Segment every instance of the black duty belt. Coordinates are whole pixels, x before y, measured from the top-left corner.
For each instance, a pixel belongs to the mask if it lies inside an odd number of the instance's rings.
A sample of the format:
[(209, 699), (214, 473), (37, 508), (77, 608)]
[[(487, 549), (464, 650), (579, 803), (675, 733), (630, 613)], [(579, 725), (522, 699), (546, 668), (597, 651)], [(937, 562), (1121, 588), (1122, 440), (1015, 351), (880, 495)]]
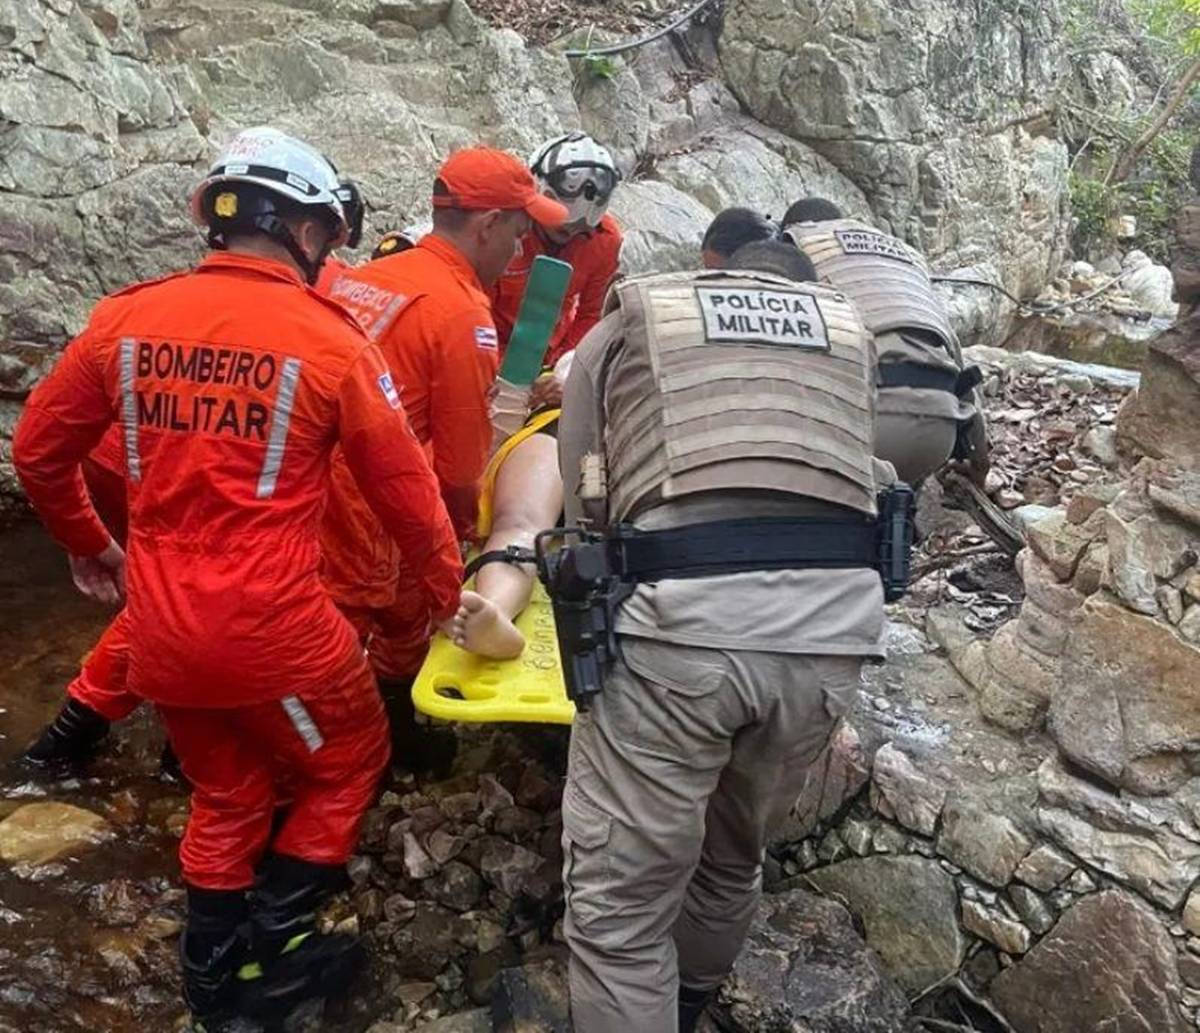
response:
[(624, 581), (642, 582), (668, 578), (691, 578), (752, 571), (815, 568), (877, 568), (879, 557), (879, 528), (876, 519), (851, 517), (840, 519), (787, 517), (729, 520), (651, 531), (620, 528), (608, 541), (612, 574)]
[(977, 366), (970, 366), (960, 372), (906, 362), (880, 364), (878, 369), (877, 382), (879, 388), (903, 387), (942, 390), (962, 398), (981, 382), (982, 374)]

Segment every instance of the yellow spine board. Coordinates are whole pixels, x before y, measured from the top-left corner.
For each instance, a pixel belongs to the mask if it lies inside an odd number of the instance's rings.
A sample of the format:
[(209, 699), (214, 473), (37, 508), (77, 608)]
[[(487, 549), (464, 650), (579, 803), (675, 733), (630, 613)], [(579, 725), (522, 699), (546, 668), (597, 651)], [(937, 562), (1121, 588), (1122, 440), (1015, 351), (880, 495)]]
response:
[[(541, 583), (536, 583), (529, 605), (514, 622), (527, 641), (522, 655), (514, 659), (502, 661), (484, 658), (460, 649), (440, 632), (433, 637), (428, 655), (411, 691), (416, 710), (438, 719), (471, 723), (510, 722), (571, 724), (576, 709), (566, 696), (552, 607)], [(485, 538), (491, 529), (494, 485), (501, 465), (518, 445), (560, 416), (557, 408), (532, 417), (524, 427), (501, 444), (488, 466), (482, 481), (477, 525), (478, 533)]]

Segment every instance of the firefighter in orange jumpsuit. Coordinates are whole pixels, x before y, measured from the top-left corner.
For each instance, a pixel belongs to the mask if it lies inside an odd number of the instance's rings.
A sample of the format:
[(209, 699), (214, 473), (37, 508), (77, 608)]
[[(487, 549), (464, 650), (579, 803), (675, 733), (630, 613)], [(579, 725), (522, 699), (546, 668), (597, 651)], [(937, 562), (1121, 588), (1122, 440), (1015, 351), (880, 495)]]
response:
[[(478, 484), (488, 459), (492, 435), (488, 398), (498, 365), (498, 340), (486, 291), (512, 260), (517, 244), (533, 222), (552, 229), (566, 218), (564, 206), (538, 192), (532, 173), (516, 158), (495, 149), (479, 147), (456, 152), (440, 168), (433, 190), (433, 229), (413, 247), (346, 271), (331, 287), (330, 297), (354, 313), (369, 337), (378, 344), (392, 372), (415, 434), (427, 448), (458, 538), (471, 535), (477, 506)], [(360, 630), (401, 738), (412, 713), (408, 690), (428, 648), (432, 615), (405, 551), (380, 533), (378, 522), (346, 469), (335, 463), (332, 491), (322, 525), (323, 574), (332, 597)]]
[[(336, 609), (320, 582), (318, 529), (335, 444), (386, 532), (395, 536), (436, 620), (455, 613), (462, 569), (454, 534), (423, 450), (412, 434), (387, 365), (347, 312), (309, 288), (329, 251), (348, 236), (336, 174), (318, 152), (271, 128), (239, 133), (194, 194), (191, 209), (216, 249), (195, 271), (127, 289), (102, 301), (54, 370), (32, 394), (13, 440), (13, 461), (29, 497), (59, 542), (113, 592), (128, 581), (127, 606), (118, 620), (129, 637), (129, 690), (156, 704), (193, 790), (191, 815), (179, 850), (189, 907), (181, 950), (185, 992), (195, 1027), (211, 1033), (235, 1025), (241, 1015), (280, 1018), (298, 998), (324, 995), (342, 986), (362, 950), (355, 938), (317, 933), (315, 908), (337, 884), (388, 756), (387, 727), (379, 697), (353, 628)], [(121, 422), (129, 498), (128, 560), (101, 523), (84, 489), (78, 466), (115, 418)], [(273, 835), (273, 806), (284, 784), (292, 802)]]
[[(111, 723), (128, 717), (143, 701), (125, 688), (129, 644), (122, 632), (125, 624), (115, 620), (83, 661), (80, 672), (67, 687), (67, 701), (58, 714), (17, 762), (27, 772), (54, 777), (75, 773), (107, 735)], [(127, 504), (125, 484), (124, 445), (120, 425), (113, 425), (81, 465), (88, 492), (100, 518), (117, 543), (124, 547), (127, 528)], [(356, 182), (343, 178), (335, 193), (343, 208), (348, 230), (344, 246), (352, 250), (360, 245), (366, 208)], [(321, 265), (315, 289), (326, 295), (334, 279), (350, 267), (331, 253)], [(178, 764), (169, 744), (164, 748), (161, 767), (169, 777), (179, 778)], [(90, 593), (89, 587), (81, 584), (80, 589)]]
[(571, 264), (572, 273), (559, 322), (552, 337), (544, 362), (549, 369), (564, 354), (572, 350), (601, 317), (607, 291), (617, 275), (623, 236), (615, 219), (606, 211), (621, 176), (609, 152), (585, 134), (572, 132), (545, 142), (530, 158), (530, 167), (543, 193), (568, 207), (567, 222), (559, 229), (534, 228), (520, 241), (520, 251), (491, 290), (492, 306), (502, 353), (512, 331), (534, 259), (542, 253)]

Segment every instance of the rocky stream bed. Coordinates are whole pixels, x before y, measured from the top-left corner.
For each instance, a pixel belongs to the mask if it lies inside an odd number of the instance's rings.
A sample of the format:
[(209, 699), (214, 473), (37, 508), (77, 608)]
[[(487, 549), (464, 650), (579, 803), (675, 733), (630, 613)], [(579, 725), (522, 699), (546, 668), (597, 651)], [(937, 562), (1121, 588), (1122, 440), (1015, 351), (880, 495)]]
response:
[[(1147, 435), (1146, 398), (1128, 401), (1136, 373), (977, 348), (996, 443), (990, 497), (1026, 529), (1029, 544), (1014, 561), (932, 485), (922, 493), (922, 545), (914, 591), (890, 612), (888, 663), (870, 668), (862, 697), (771, 849), (764, 877), (768, 893), (739, 966), (708, 1021), (723, 1031), (1092, 1033), (1107, 1029), (1173, 1033), (1200, 1026), (1200, 779), (1192, 778), (1200, 663), (1197, 481), (1169, 457), (1174, 441), (1155, 437), (1158, 458), (1134, 460), (1132, 433)], [(371, 946), (373, 969), (346, 1005), (295, 1017), (293, 1029), (378, 1033), (566, 1030), (559, 803), (567, 733), (560, 728), (461, 729), (453, 769), (434, 779), (393, 770), (365, 826), (349, 892), (334, 903), (325, 920), (359, 928)], [(158, 729), (144, 712), (116, 730), (114, 747), (85, 779), (48, 787), (0, 781), (0, 1031), (170, 1030), (180, 1017), (173, 954), (182, 911), (173, 851), (186, 814), (186, 795), (157, 776)], [(105, 618), (70, 589), (63, 560), (35, 526), (25, 524), (1, 538), (4, 612), (0, 633), (1, 760), (8, 760), (54, 711), (63, 686)], [(1162, 381), (1152, 349), (1147, 380)]]

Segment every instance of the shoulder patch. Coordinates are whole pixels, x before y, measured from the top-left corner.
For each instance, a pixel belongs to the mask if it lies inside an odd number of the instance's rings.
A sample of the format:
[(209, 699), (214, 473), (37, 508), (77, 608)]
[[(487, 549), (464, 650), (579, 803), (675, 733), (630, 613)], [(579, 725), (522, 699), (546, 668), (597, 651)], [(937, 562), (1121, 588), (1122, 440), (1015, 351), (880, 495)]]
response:
[(492, 351), (498, 350), (498, 335), (496, 329), (491, 326), (476, 326), (474, 330), (474, 335), (476, 344), (480, 349)]
[(704, 325), (706, 340), (712, 342), (742, 343), (820, 351), (830, 351), (828, 331), (816, 297), (806, 292), (753, 287), (698, 286), (695, 290)]
[(865, 229), (838, 229), (834, 234), (844, 254), (866, 254), (900, 261), (910, 264), (916, 264), (916, 260), (905, 244), (896, 238), (879, 232)]
[(399, 393), (395, 386), (394, 381), (390, 372), (386, 372), (377, 377), (377, 382), (380, 389), (389, 405), (393, 409), (399, 409), (401, 406), (401, 398)]

